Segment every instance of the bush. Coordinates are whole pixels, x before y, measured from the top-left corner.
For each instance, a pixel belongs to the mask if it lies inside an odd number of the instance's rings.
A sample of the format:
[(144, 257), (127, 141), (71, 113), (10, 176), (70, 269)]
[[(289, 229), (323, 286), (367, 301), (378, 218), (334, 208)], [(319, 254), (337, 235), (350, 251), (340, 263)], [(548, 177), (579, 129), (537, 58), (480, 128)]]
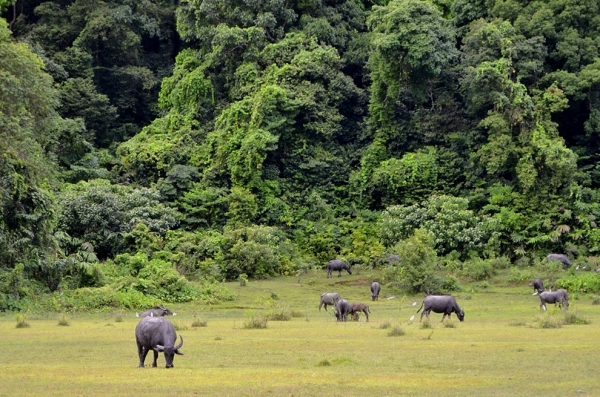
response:
[(124, 249), (122, 233), (126, 233), (132, 231), (138, 223), (143, 223), (154, 233), (162, 234), (177, 225), (177, 212), (161, 203), (159, 193), (145, 188), (135, 188), (123, 185), (112, 185), (109, 181), (100, 179), (87, 182), (83, 181), (72, 185), (65, 185), (65, 189), (61, 192), (58, 198), (63, 205), (59, 218), (59, 226), (71, 236), (90, 243), (94, 246), (99, 256), (104, 258), (118, 254)]
[(18, 313), (15, 315), (16, 321), (16, 328), (27, 328), (31, 326), (26, 322), (27, 314), (28, 313)]
[(392, 327), (388, 333), (388, 336), (401, 336), (405, 335), (405, 331), (399, 326), (394, 326), (393, 329)]
[(206, 319), (200, 319), (196, 318), (192, 323), (191, 326), (194, 327), (206, 327), (208, 322)]
[(54, 299), (56, 308), (68, 311), (86, 311), (108, 309), (123, 308), (132, 309), (150, 307), (154, 306), (155, 300), (142, 294), (138, 291), (133, 290), (125, 291), (116, 291), (110, 285), (98, 288), (81, 288), (73, 291), (67, 290), (62, 294), (54, 293)]
[(469, 201), (463, 198), (441, 195), (443, 196), (433, 196), (423, 202), (410, 206), (390, 206), (382, 214), (380, 226), (380, 239), (386, 247), (393, 246), (399, 241), (407, 238), (412, 235), (414, 230), (420, 228), (432, 233), (434, 246), (439, 254), (446, 254), (455, 250), (465, 255), (470, 251), (482, 251), (489, 237), (488, 232), (490, 225), (489, 219), (476, 216), (468, 207)]
[(539, 329), (540, 328), (561, 328), (563, 323), (562, 319), (561, 319), (556, 316), (549, 314), (538, 315), (540, 316), (537, 319)]
[(529, 280), (532, 280), (536, 277), (532, 269), (522, 269), (516, 266), (510, 268), (508, 277), (508, 281), (514, 283), (518, 283)]
[(493, 260), (476, 258), (471, 260), (466, 263), (463, 270), (464, 274), (468, 276), (472, 279), (477, 281), (490, 279), (494, 275), (495, 271), (493, 265)]
[[(397, 244), (394, 248), (394, 252), (398, 253), (402, 259), (403, 270), (399, 270), (399, 280), (410, 292), (427, 292), (433, 289), (436, 280), (434, 272), (437, 255), (433, 247), (433, 234), (420, 229), (417, 229), (411, 237)], [(398, 269), (397, 265), (389, 265), (393, 268)]]
[(570, 312), (565, 312), (564, 315), (563, 324), (569, 325), (572, 324), (590, 324), (591, 322), (590, 320), (578, 315), (577, 311), (573, 312), (569, 311)]
[(63, 315), (59, 318), (58, 323), (59, 326), (69, 326), (70, 324), (65, 315), (66, 314), (61, 314)]
[(592, 273), (585, 273), (583, 274), (578, 274), (559, 279), (555, 283), (556, 288), (563, 288), (570, 292), (591, 293), (600, 293), (600, 274)]
[(266, 317), (258, 316), (253, 316), (249, 318), (244, 322), (244, 328), (249, 329), (262, 329), (267, 328), (267, 324), (268, 320)]

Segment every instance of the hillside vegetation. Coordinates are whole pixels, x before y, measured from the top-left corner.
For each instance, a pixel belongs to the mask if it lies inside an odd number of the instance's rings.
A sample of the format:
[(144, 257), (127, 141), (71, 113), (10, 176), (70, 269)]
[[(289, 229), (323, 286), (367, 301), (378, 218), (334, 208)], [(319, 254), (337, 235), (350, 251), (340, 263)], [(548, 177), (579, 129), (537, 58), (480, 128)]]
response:
[[(330, 259), (341, 258), (357, 269), (380, 269), (386, 282), (408, 293), (460, 291), (462, 282), (488, 282), (506, 269), (514, 279), (528, 279), (542, 271), (573, 292), (600, 292), (598, 268), (600, 199), (600, 4), (595, 0), (382, 0), (274, 1), (156, 0), (0, 0), (0, 211), (0, 311), (53, 310), (111, 310), (115, 308), (141, 308), (160, 303), (204, 302), (211, 305), (236, 298), (222, 281), (259, 280), (277, 276), (292, 276), (323, 268)], [(561, 265), (541, 261), (549, 252), (567, 254), (574, 263), (572, 274), (562, 273)], [(387, 262), (391, 254), (400, 255), (401, 261)]]

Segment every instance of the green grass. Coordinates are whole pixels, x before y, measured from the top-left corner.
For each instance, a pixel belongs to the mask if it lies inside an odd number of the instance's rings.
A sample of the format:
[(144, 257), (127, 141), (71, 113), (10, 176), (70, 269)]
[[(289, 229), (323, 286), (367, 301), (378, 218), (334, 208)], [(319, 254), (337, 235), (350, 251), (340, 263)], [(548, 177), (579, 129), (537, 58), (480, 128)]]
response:
[[(200, 311), (211, 327), (180, 327), (184, 356), (175, 356), (175, 368), (166, 370), (163, 354), (159, 355), (158, 368), (139, 368), (134, 330), (138, 320), (134, 311), (123, 313), (122, 322), (115, 322), (114, 313), (70, 313), (71, 327), (56, 327), (56, 316), (31, 313), (27, 319), (30, 328), (15, 328), (15, 314), (0, 314), (0, 347), (3, 351), (1, 396), (127, 396), (138, 395), (161, 396), (271, 396), (514, 396), (533, 395), (555, 396), (576, 395), (576, 390), (583, 390), (582, 395), (600, 395), (600, 384), (597, 379), (598, 345), (600, 338), (600, 313), (587, 295), (571, 301), (570, 312), (576, 313), (576, 319), (584, 319), (590, 324), (564, 324), (559, 328), (542, 328), (537, 320), (551, 315), (562, 322), (566, 318), (563, 311), (549, 307), (546, 313), (539, 312), (539, 300), (526, 285), (493, 285), (477, 292), (455, 294), (457, 301), (466, 314), (464, 322), (455, 322), (456, 329), (440, 324), (441, 314), (430, 313), (432, 328), (422, 329), (418, 321), (408, 322), (419, 306), (422, 296), (407, 296), (384, 285), (379, 301), (370, 302), (369, 286), (374, 275), (365, 269), (359, 274), (325, 279), (325, 273), (305, 276), (316, 282), (299, 284), (294, 277), (248, 282), (245, 287), (236, 282), (227, 284), (239, 299), (219, 305), (184, 304), (168, 306), (179, 314), (170, 321), (190, 325)], [(371, 311), (370, 322), (336, 322), (331, 310), (318, 312), (319, 294), (335, 290), (351, 302), (369, 302)], [(304, 315), (287, 321), (269, 321), (267, 329), (244, 329), (249, 310), (259, 317), (270, 310), (257, 301), (271, 297), (271, 291), (276, 292), (280, 304)], [(405, 333), (400, 337), (388, 337), (388, 333), (396, 326)], [(559, 363), (557, 372), (548, 369), (550, 363)], [(158, 382), (159, 377), (172, 382)], [(152, 362), (150, 353), (145, 364)]]

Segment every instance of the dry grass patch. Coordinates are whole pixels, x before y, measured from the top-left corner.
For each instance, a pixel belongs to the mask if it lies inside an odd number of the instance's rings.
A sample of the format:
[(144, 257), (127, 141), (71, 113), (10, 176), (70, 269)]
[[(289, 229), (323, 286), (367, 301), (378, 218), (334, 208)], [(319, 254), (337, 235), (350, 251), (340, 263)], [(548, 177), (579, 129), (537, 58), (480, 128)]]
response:
[(192, 321), (191, 327), (206, 327), (208, 322), (206, 319), (195, 318), (193, 322)]
[(70, 326), (70, 323), (66, 317), (66, 315), (64, 314), (62, 314), (58, 321), (58, 326)]

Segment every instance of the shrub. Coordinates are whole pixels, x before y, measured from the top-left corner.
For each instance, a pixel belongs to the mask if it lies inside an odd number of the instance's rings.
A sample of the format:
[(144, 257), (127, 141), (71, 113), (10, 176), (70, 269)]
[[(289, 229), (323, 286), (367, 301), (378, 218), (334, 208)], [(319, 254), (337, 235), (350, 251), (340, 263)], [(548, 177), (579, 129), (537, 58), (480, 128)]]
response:
[(493, 265), (493, 260), (489, 260), (477, 258), (469, 261), (465, 264), (463, 272), (473, 280), (485, 280), (490, 279), (494, 275), (495, 271)]
[(59, 326), (69, 326), (70, 324), (68, 320), (67, 319), (65, 314), (61, 314), (63, 315), (59, 318), (58, 323)]
[(412, 235), (414, 230), (420, 228), (432, 233), (434, 246), (439, 254), (447, 254), (454, 250), (458, 251), (465, 255), (470, 251), (481, 251), (488, 239), (488, 231), (490, 227), (489, 218), (480, 218), (468, 209), (469, 200), (462, 198), (441, 195), (443, 196), (432, 196), (421, 203), (410, 206), (390, 206), (383, 212), (380, 225), (380, 237), (385, 246), (389, 247), (394, 245), (399, 241), (407, 238)]
[(31, 326), (26, 322), (27, 314), (28, 313), (18, 313), (15, 315), (16, 321), (16, 328), (27, 328)]
[(528, 280), (533, 280), (535, 277), (533, 270), (528, 268), (526, 269), (522, 269), (516, 266), (510, 268), (508, 277), (508, 281), (513, 283), (517, 283), (522, 282)]
[(326, 359), (324, 360), (322, 360), (316, 365), (321, 366), (330, 366), (332, 365), (330, 361)]
[(391, 323), (389, 321), (386, 321), (382, 322), (379, 326), (380, 329), (387, 329), (391, 327)]
[(444, 327), (447, 328), (456, 328), (456, 323), (455, 323), (452, 321), (447, 321), (443, 323)]
[(600, 293), (600, 274), (592, 273), (584, 273), (582, 274), (576, 274), (564, 278), (558, 279), (555, 283), (556, 288), (564, 288), (570, 292), (591, 293)]
[(420, 328), (423, 329), (429, 329), (433, 328), (433, 324), (429, 321), (431, 320), (426, 319), (425, 321), (421, 322)]
[(563, 324), (569, 325), (572, 324), (590, 324), (591, 322), (590, 320), (578, 315), (579, 314), (575, 311), (573, 312), (569, 311), (562, 314), (564, 315)]
[(405, 331), (399, 326), (393, 326), (388, 333), (388, 336), (401, 336), (405, 335)]
[(242, 286), (246, 286), (248, 282), (248, 277), (245, 273), (241, 273), (238, 277), (239, 285)]
[(244, 328), (249, 329), (262, 329), (267, 328), (267, 324), (268, 320), (266, 317), (258, 316), (253, 316), (249, 318), (244, 322)]
[(194, 327), (206, 327), (208, 322), (206, 319), (200, 319), (196, 318), (192, 323), (191, 326)]
[(542, 314), (544, 315), (539, 315), (537, 319), (539, 329), (540, 328), (561, 328), (562, 326), (562, 319), (550, 314)]
[(188, 326), (178, 321), (176, 323), (175, 321), (171, 323), (173, 324), (175, 330), (178, 331), (184, 331), (189, 329)]
[[(402, 259), (403, 269), (398, 271), (399, 280), (410, 292), (426, 292), (431, 290), (435, 283), (435, 276), (434, 272), (437, 255), (433, 247), (433, 234), (420, 229), (417, 229), (411, 237), (399, 243), (394, 247), (394, 251), (398, 253)], [(391, 265), (396, 268), (398, 265)]]

